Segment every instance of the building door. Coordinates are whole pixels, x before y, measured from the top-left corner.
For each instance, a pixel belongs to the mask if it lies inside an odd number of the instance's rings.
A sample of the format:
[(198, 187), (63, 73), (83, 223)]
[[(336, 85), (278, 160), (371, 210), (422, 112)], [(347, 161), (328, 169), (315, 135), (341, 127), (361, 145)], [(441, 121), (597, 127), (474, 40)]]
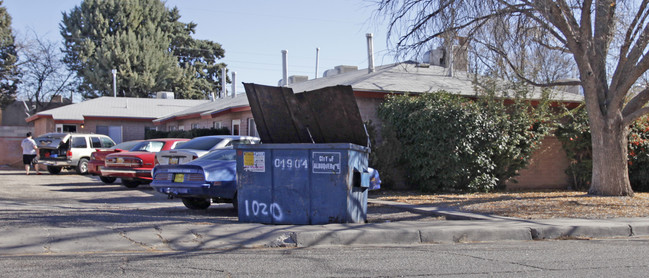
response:
[(241, 120), (237, 119), (236, 120), (232, 120), (232, 135), (240, 135), (240, 128)]
[(259, 137), (259, 136), (255, 122), (253, 118), (249, 118), (248, 121), (248, 135), (250, 136)]
[(97, 126), (96, 129), (96, 133), (101, 134), (103, 134), (109, 136), (114, 142), (119, 144), (123, 141), (122, 126)]

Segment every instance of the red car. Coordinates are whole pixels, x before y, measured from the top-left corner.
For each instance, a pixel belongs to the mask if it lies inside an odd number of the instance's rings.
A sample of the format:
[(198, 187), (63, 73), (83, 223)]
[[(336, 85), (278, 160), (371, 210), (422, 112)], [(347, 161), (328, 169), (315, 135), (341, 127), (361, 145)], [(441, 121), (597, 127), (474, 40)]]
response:
[(109, 154), (131, 150), (135, 145), (143, 140), (134, 140), (132, 141), (127, 141), (116, 145), (109, 149), (96, 149), (96, 151), (91, 154), (90, 159), (88, 163), (88, 173), (94, 175), (100, 176), (101, 181), (108, 184), (112, 183), (117, 179), (113, 177), (108, 177), (102, 176), (101, 172), (101, 168), (105, 167), (105, 157)]
[(151, 171), (154, 166), (155, 154), (160, 151), (175, 149), (190, 139), (170, 138), (163, 138), (159, 139), (152, 139), (141, 142), (132, 148), (130, 151), (110, 154), (105, 157), (105, 167), (101, 169), (102, 176), (116, 178), (120, 178), (123, 185), (129, 188), (134, 188), (141, 184), (149, 184), (152, 180), (151, 175)]

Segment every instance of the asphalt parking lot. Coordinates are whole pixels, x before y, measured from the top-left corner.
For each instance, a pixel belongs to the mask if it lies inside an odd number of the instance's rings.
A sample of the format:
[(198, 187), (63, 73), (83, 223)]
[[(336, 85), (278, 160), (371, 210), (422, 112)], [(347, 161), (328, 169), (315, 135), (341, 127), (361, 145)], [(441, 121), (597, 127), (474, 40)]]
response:
[[(208, 210), (191, 210), (186, 208), (179, 199), (169, 199), (163, 194), (157, 193), (149, 185), (142, 185), (132, 190), (121, 185), (118, 180), (112, 184), (105, 184), (96, 177), (88, 175), (78, 175), (71, 171), (52, 176), (44, 171), (44, 175), (25, 175), (23, 171), (12, 169), (0, 170), (3, 193), (0, 199), (2, 225), (10, 225), (16, 227), (25, 227), (42, 225), (59, 227), (90, 226), (132, 227), (188, 223), (223, 224), (238, 224), (237, 213), (230, 204), (212, 204)], [(417, 214), (389, 206), (368, 204), (368, 222), (373, 223), (412, 220), (434, 221), (440, 219), (434, 216)]]

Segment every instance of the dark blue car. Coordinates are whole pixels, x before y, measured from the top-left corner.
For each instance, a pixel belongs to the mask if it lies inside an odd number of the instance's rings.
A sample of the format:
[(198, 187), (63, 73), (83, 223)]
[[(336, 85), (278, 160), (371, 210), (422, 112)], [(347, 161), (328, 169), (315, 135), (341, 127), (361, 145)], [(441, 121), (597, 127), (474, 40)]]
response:
[(152, 171), (153, 180), (151, 186), (157, 191), (172, 197), (181, 198), (185, 206), (190, 209), (207, 209), (212, 202), (233, 203), (234, 208), (237, 209), (236, 182), (236, 151), (233, 149), (223, 149), (211, 152), (197, 159), (185, 164), (175, 165), (157, 165)]

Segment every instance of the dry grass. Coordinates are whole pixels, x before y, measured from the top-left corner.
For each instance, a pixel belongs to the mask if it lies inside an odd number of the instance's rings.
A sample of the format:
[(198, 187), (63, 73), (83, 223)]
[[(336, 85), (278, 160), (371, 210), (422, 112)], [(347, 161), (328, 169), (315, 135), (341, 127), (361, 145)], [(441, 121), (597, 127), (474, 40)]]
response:
[(451, 194), (427, 195), (412, 191), (383, 191), (370, 194), (372, 198), (394, 201), (412, 204), (423, 204), (432, 206), (453, 208), (462, 211), (497, 215), (527, 219), (574, 218), (600, 219), (609, 218), (636, 217), (649, 217), (649, 193), (636, 193), (634, 197), (605, 197), (588, 195), (584, 192), (566, 191), (536, 192), (504, 193)]

